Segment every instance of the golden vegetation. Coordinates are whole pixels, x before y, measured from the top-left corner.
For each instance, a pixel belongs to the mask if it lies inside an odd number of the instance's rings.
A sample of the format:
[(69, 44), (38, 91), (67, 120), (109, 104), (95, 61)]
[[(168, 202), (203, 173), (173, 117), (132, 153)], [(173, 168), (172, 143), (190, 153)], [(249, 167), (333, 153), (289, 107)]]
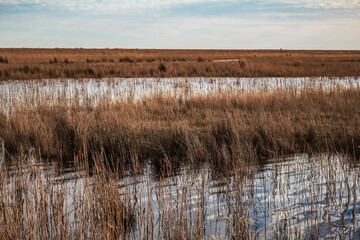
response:
[[(215, 183), (205, 179), (205, 174), (185, 177), (172, 183), (170, 176), (178, 173), (182, 165), (189, 163), (198, 167), (206, 165), (215, 170), (212, 176), (219, 186), (217, 195), (218, 201), (223, 201), (226, 211), (225, 237), (236, 239), (250, 239), (257, 236), (257, 217), (251, 217), (249, 213), (261, 203), (255, 194), (261, 187), (265, 194), (264, 215), (272, 214), (270, 206), (279, 200), (284, 207), (287, 203), (272, 190), (289, 189), (285, 177), (278, 179), (278, 172), (273, 172), (271, 179), (263, 177), (262, 185), (254, 185), (256, 171), (251, 168), (266, 159), (292, 153), (315, 153), (324, 152), (349, 155), (360, 158), (360, 89), (355, 87), (325, 89), (308, 87), (298, 91), (268, 91), (236, 93), (232, 92), (214, 93), (203, 96), (182, 97), (156, 93), (139, 101), (123, 100), (117, 102), (103, 101), (97, 105), (73, 103), (65, 106), (65, 95), (59, 95), (58, 104), (51, 105), (45, 98), (34, 99), (41, 92), (36, 88), (28, 101), (38, 103), (32, 108), (25, 108), (15, 101), (10, 112), (0, 110), (0, 125), (0, 137), (4, 140), (6, 152), (5, 161), (0, 170), (0, 239), (131, 239), (155, 238), (174, 239), (201, 239), (209, 236), (207, 231), (218, 226), (207, 226), (206, 211), (206, 188)], [(307, 199), (312, 212), (327, 217), (320, 221), (314, 214), (312, 237), (320, 238), (322, 222), (327, 222), (331, 228), (331, 212), (324, 213), (318, 205), (320, 187), (322, 196), (336, 196), (338, 184), (342, 180), (347, 201), (356, 201), (357, 182), (352, 182), (344, 161), (339, 166), (329, 157), (319, 165), (319, 171), (324, 171), (325, 185), (318, 184), (318, 175), (289, 174), (297, 176), (296, 181), (306, 186), (305, 179), (314, 178), (316, 185), (296, 197), (295, 203)], [(289, 237), (304, 238), (307, 234), (298, 229), (294, 231), (280, 221), (272, 224), (279, 239)], [(339, 236), (356, 236), (356, 227), (342, 233), (342, 226)], [(69, 162), (72, 164), (70, 183), (66, 177), (68, 169), (61, 167)], [(300, 163), (295, 167), (299, 173), (306, 172)], [(147, 175), (145, 168), (150, 164), (152, 176)], [(331, 204), (336, 204), (339, 199), (330, 197)], [(122, 181), (131, 175), (130, 183)], [(225, 236), (214, 233), (214, 237), (221, 238)], [(268, 180), (273, 182), (271, 186), (264, 183)], [(175, 182), (179, 188), (174, 191)]]
[(322, 51), (288, 50), (158, 50), (136, 49), (0, 49), (0, 80), (54, 78), (93, 78), (116, 77), (193, 77), (201, 76), (208, 77), (296, 77), (325, 76), (333, 77), (360, 76), (360, 51)]
[(135, 215), (133, 207), (129, 200), (121, 196), (115, 179), (103, 176), (110, 173), (101, 161), (97, 161), (96, 167), (91, 173), (98, 176), (97, 181), (92, 181), (89, 171), (83, 171), (87, 167), (77, 162), (74, 171), (79, 171), (80, 175), (73, 174), (69, 185), (65, 179), (55, 177), (59, 174), (56, 169), (49, 164), (45, 164), (39, 161), (28, 159), (35, 156), (21, 154), (16, 157), (9, 158), (12, 162), (10, 166), (5, 165), (0, 168), (0, 179), (2, 183), (0, 187), (0, 196), (1, 202), (0, 213), (0, 239), (121, 239), (125, 239), (134, 227), (135, 223)]
[(286, 93), (279, 91), (242, 94), (214, 94), (207, 96), (197, 96), (187, 99), (158, 95), (144, 99), (140, 102), (122, 101), (115, 103), (103, 103), (97, 106), (72, 106), (68, 107), (41, 105), (33, 110), (19, 108), (9, 114), (1, 116), (0, 127), (0, 135), (4, 140), (7, 151), (15, 155), (22, 148), (36, 147), (44, 158), (71, 159), (75, 156), (80, 155), (89, 157), (102, 152), (108, 157), (127, 164), (135, 156), (141, 160), (150, 159), (157, 161), (169, 160), (176, 164), (184, 161), (199, 162), (208, 161), (220, 166), (227, 166), (238, 159), (253, 161), (288, 153), (304, 152), (342, 152), (359, 156), (360, 130), (360, 93), (358, 89), (324, 91), (307, 89), (299, 93)]
[[(212, 177), (220, 179), (218, 198), (226, 201), (226, 236), (235, 239), (250, 239), (257, 235), (256, 218), (251, 218), (250, 213), (259, 203), (255, 194), (254, 174), (249, 166), (270, 158), (292, 153), (340, 153), (360, 158), (360, 89), (355, 87), (325, 89), (308, 87), (298, 91), (268, 91), (236, 93), (232, 92), (214, 93), (208, 95), (187, 97), (156, 93), (139, 101), (125, 100), (114, 102), (105, 99), (95, 106), (90, 103), (81, 105), (76, 100), (68, 105), (65, 95), (60, 95), (57, 104), (51, 104), (44, 98), (26, 100), (37, 104), (31, 108), (25, 108), (15, 101), (10, 112), (4, 105), (0, 109), (0, 145), (4, 141), (5, 157), (0, 156), (0, 177), (0, 239), (127, 239), (131, 238), (198, 239), (207, 237), (206, 206), (202, 201), (205, 197), (205, 190), (212, 182), (204, 180), (204, 176), (187, 177), (176, 183), (182, 188), (173, 191), (174, 183), (166, 178), (176, 173), (185, 162), (197, 166), (207, 164), (221, 174)], [(58, 77), (79, 77), (192, 76), (359, 76), (359, 51), (237, 51), (157, 50), (15, 49), (0, 49), (0, 76), (1, 80)], [(344, 181), (347, 200), (356, 202), (357, 182), (351, 183), (344, 163), (339, 167), (333, 167), (334, 163), (329, 156), (326, 162), (319, 165), (327, 178), (324, 185), (319, 184), (295, 199), (309, 199), (312, 211), (323, 211), (312, 207), (319, 201), (318, 186), (328, 195), (336, 194), (336, 181)], [(306, 235), (297, 228), (294, 233), (285, 225), (274, 223), (279, 239), (290, 237), (302, 238)], [(134, 183), (146, 184), (146, 197), (125, 189), (126, 183), (121, 182), (129, 175)], [(273, 204), (278, 197), (264, 181), (263, 185), (266, 206)], [(62, 175), (68, 162), (72, 164), (70, 186), (54, 166), (58, 164)], [(322, 222), (315, 217), (315, 224), (310, 236), (320, 238)], [(289, 186), (273, 173), (272, 185), (285, 189)], [(152, 174), (156, 177), (156, 188), (144, 171), (150, 161)], [(355, 236), (356, 228), (340, 236)], [(215, 61), (225, 59), (240, 59), (233, 62)], [(326, 213), (329, 225), (331, 230), (331, 214)], [(34, 88), (32, 97), (39, 94), (39, 90)], [(191, 198), (201, 199), (189, 205)], [(299, 172), (303, 171), (301, 164), (296, 166)], [(336, 204), (336, 198), (330, 198), (331, 204)], [(154, 195), (159, 204), (154, 205)], [(264, 208), (265, 215), (271, 210)]]

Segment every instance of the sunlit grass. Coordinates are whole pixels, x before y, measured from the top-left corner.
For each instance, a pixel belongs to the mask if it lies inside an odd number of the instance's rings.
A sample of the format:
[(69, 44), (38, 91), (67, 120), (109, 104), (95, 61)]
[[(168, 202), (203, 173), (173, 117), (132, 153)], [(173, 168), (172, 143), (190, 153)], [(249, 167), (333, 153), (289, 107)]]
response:
[[(90, 98), (80, 104), (78, 90), (71, 100), (66, 94), (57, 94), (56, 101), (43, 95), (39, 82), (35, 81), (33, 87), (26, 88), (23, 100), (12, 99), (10, 111), (7, 106), (0, 106), (0, 129), (1, 163), (0, 176), (0, 239), (74, 239), (193, 239), (214, 238), (221, 239), (286, 238), (355, 237), (359, 230), (356, 210), (358, 199), (358, 161), (360, 154), (360, 88), (352, 85), (327, 87), (325, 78), (323, 87), (296, 86), (255, 91), (220, 91), (207, 94), (194, 94), (186, 82), (179, 82), (180, 93), (174, 94), (157, 91), (136, 99), (128, 98), (113, 100), (105, 98), (95, 104)], [(306, 153), (302, 155), (283, 156), (297, 153)], [(2, 101), (7, 102), (5, 93)]]
[(332, 51), (324, 50), (320, 51), (288, 50), (157, 50), (135, 49), (0, 49), (0, 80), (18, 79), (71, 78), (137, 77), (260, 77), (337, 77), (360, 76), (360, 51)]

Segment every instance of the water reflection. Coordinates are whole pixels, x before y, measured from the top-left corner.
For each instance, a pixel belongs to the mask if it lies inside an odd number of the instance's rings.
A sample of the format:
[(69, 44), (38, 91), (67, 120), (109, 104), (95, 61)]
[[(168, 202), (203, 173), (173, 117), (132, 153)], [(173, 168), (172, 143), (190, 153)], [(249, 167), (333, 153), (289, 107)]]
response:
[(18, 107), (22, 107), (31, 109), (41, 104), (48, 104), (81, 105), (94, 106), (103, 102), (110, 102), (126, 100), (141, 100), (141, 98), (150, 96), (156, 94), (169, 95), (177, 97), (189, 97), (199, 95), (203, 95), (221, 93), (243, 93), (280, 90), (283, 91), (300, 92), (305, 89), (318, 89), (327, 90), (352, 87), (359, 88), (360, 84), (360, 79), (356, 78), (250, 78), (203, 78), (157, 78), (104, 79), (100, 80), (90, 79), (79, 80), (67, 79), (34, 80), (12, 81), (6, 81), (0, 82), (0, 105), (5, 113)]
[[(219, 239), (230, 238), (237, 238), (242, 234), (248, 236), (272, 239), (277, 238), (305, 239), (316, 238), (354, 238), (359, 235), (360, 221), (359, 164), (345, 156), (324, 154), (311, 156), (301, 154), (278, 159), (272, 159), (261, 165), (248, 166), (242, 170), (221, 178), (217, 170), (205, 165), (195, 168), (189, 166), (177, 168), (173, 175), (160, 175), (150, 163), (145, 167), (141, 175), (133, 176), (129, 175), (119, 180), (118, 184), (121, 195), (129, 199), (135, 208), (137, 223), (129, 238), (134, 238), (154, 236), (156, 238), (173, 238), (180, 232), (185, 236), (191, 238), (200, 236)], [(11, 167), (6, 183), (8, 187), (2, 186), (2, 192), (27, 182), (30, 196), (37, 197), (36, 184), (32, 174), (40, 174), (42, 181), (48, 181), (48, 186), (54, 190), (54, 185), (63, 187), (66, 191), (63, 196), (69, 220), (74, 230), (76, 223), (75, 213), (81, 202), (74, 201), (83, 195), (88, 175), (85, 171), (74, 171), (70, 165), (64, 168), (58, 168), (50, 164), (39, 164), (35, 166), (25, 165), (20, 168)], [(18, 193), (14, 199), (18, 204), (22, 204), (25, 193), (14, 191)], [(90, 184), (97, 182), (97, 175), (92, 175)], [(25, 204), (22, 211), (27, 212)], [(27, 180), (19, 181), (19, 177)]]

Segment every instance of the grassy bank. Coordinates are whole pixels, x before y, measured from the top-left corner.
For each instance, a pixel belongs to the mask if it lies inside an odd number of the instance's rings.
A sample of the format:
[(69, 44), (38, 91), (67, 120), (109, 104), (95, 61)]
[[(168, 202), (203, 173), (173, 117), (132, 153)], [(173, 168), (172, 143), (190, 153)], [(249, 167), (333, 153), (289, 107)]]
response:
[(305, 152), (343, 152), (360, 157), (360, 91), (356, 89), (331, 91), (307, 90), (300, 94), (279, 92), (270, 92), (246, 94), (225, 94), (193, 97), (186, 99), (157, 95), (138, 102), (124, 101), (112, 104), (104, 103), (95, 107), (87, 106), (60, 107), (44, 105), (32, 110), (18, 108), (7, 116), (1, 114), (0, 135), (5, 141), (5, 147), (10, 154), (16, 154), (31, 147), (36, 148), (44, 158), (71, 159), (77, 155), (89, 158), (100, 153), (119, 162), (129, 163), (134, 158), (142, 161), (149, 159), (159, 163), (165, 162), (175, 165), (185, 161), (196, 163), (206, 161), (216, 165), (229, 167), (239, 160), (254, 161), (288, 153)]
[(0, 49), (0, 80), (27, 79), (54, 78), (93, 78), (116, 77), (193, 77), (201, 76), (208, 77), (307, 77), (324, 76), (333, 77), (360, 76), (360, 51), (294, 50), (158, 50), (136, 49)]

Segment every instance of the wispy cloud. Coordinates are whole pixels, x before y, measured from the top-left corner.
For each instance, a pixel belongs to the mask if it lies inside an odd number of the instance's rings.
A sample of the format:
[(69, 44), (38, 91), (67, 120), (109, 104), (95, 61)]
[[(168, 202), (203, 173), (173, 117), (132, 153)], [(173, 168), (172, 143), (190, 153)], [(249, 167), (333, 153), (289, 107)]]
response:
[(222, 3), (232, 3), (233, 5), (245, 3), (261, 6), (284, 6), (301, 8), (324, 9), (349, 9), (360, 10), (360, 0), (265, 0), (261, 1), (241, 0), (156, 0), (152, 1), (146, 0), (69, 0), (0, 0), (0, 5), (17, 6), (21, 5), (29, 7), (33, 6), (48, 7), (59, 10), (64, 9), (72, 11), (85, 11), (97, 13), (107, 13), (111, 14), (120, 13), (127, 11), (160, 10), (168, 9), (177, 7), (201, 4)]
[(360, 8), (360, 1), (358, 0), (303, 0), (298, 2), (303, 3), (304, 3), (306, 7), (313, 8), (333, 9), (355, 9), (359, 10)]
[(12, 46), (47, 47), (125, 47), (168, 48), (320, 48), (360, 49), (360, 0), (206, 0), (76, 0), (0, 0), (0, 47)]
[(123, 13), (126, 11), (136, 11), (136, 12), (144, 10), (160, 10), (167, 9), (181, 5), (185, 5), (201, 3), (205, 3), (220, 2), (220, 0), (184, 0), (180, 1), (176, 0), (157, 0), (153, 1), (143, 0), (109, 0), (105, 1), (91, 0), (79, 0), (75, 1), (71, 0), (61, 0), (63, 1), (55, 0), (0, 0), (0, 5), (17, 6), (22, 5), (28, 7), (34, 6), (47, 7), (55, 9), (59, 9), (74, 11), (85, 11), (97, 13), (108, 13), (112, 14), (117, 13)]

